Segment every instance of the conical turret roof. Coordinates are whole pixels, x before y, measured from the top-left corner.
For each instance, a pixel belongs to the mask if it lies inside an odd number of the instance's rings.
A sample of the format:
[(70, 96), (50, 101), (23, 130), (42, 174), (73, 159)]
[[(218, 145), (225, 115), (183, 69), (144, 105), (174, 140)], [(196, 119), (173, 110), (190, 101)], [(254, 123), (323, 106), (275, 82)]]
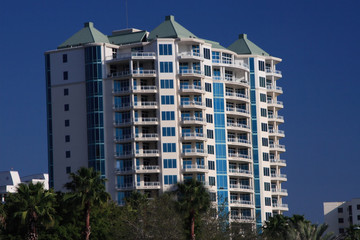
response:
[(247, 34), (240, 34), (238, 39), (228, 47), (228, 49), (237, 53), (238, 54), (249, 54), (254, 55), (269, 56), (269, 54), (252, 42), (248, 39), (247, 38)]

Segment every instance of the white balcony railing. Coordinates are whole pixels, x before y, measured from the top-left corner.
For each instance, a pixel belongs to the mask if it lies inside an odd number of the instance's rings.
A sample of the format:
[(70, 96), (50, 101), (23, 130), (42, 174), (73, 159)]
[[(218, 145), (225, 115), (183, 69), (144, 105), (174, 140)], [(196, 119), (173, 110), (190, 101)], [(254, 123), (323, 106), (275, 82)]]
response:
[(281, 189), (273, 188), (270, 190), (274, 193), (288, 193), (287, 189)]
[(157, 149), (138, 149), (140, 150), (136, 150), (136, 154), (139, 155), (144, 155), (142, 156), (151, 155), (155, 155), (159, 154), (159, 150)]
[(141, 86), (134, 86), (133, 89), (135, 91), (143, 91), (156, 90), (157, 88), (156, 86), (150, 85), (143, 85)]
[(284, 117), (279, 115), (268, 115), (268, 118), (271, 119), (284, 120)]
[(255, 204), (251, 201), (247, 200), (233, 199), (231, 199), (230, 202), (231, 204), (235, 204), (248, 205), (253, 205)]
[(136, 167), (136, 170), (142, 170), (146, 171), (153, 170), (158, 170), (161, 168), (157, 165), (140, 165)]
[(141, 106), (146, 107), (157, 106), (157, 102), (147, 101), (143, 101), (145, 102), (136, 102), (135, 101), (134, 106)]
[(144, 76), (145, 75), (152, 75), (156, 74), (156, 71), (154, 70), (134, 70), (133, 69), (132, 74), (136, 75), (140, 75)]
[(192, 52), (182, 52), (178, 55), (181, 57), (195, 57), (200, 58), (198, 57), (203, 57), (203, 55), (197, 52), (190, 51)]
[(203, 165), (193, 164), (189, 165), (191, 164), (187, 164), (183, 166), (183, 169), (186, 170), (203, 170), (207, 169), (207, 166)]
[(267, 100), (267, 103), (270, 104), (283, 105), (283, 102), (282, 101), (272, 100)]
[(154, 57), (156, 56), (154, 52), (132, 52), (131, 55), (133, 57)]
[(274, 203), (273, 204), (272, 203), (273, 207), (278, 208), (288, 208), (288, 204), (284, 204)]
[(271, 144), (269, 145), (270, 149), (276, 149), (274, 148), (283, 149), (285, 150), (285, 145), (277, 144)]
[(192, 132), (188, 132), (186, 133), (182, 133), (182, 137), (185, 138), (197, 137), (201, 138), (205, 138), (207, 136), (203, 133)]
[(187, 154), (196, 153), (204, 154), (205, 153), (204, 149), (194, 148), (185, 148), (184, 150), (183, 148), (183, 153)]
[(247, 129), (251, 129), (249, 128), (251, 127), (245, 124), (238, 123), (232, 122), (227, 122), (227, 126), (230, 127), (235, 127)]
[(240, 108), (228, 107), (226, 107), (226, 111), (233, 112), (241, 113), (250, 114), (250, 112), (248, 110)]
[(267, 89), (270, 90), (282, 91), (282, 87), (280, 87), (272, 85), (267, 85)]
[(185, 75), (203, 75), (203, 72), (201, 70), (195, 69), (180, 69), (179, 72), (180, 74)]
[(193, 116), (195, 117), (182, 117), (182, 121), (184, 122), (185, 121), (195, 121), (204, 122), (204, 119), (201, 117), (197, 117)]
[(276, 178), (287, 178), (287, 175), (285, 174), (276, 174), (272, 173), (271, 176), (271, 177)]
[(194, 85), (181, 85), (180, 88), (180, 90), (186, 91), (187, 90), (195, 90), (204, 91), (204, 88), (202, 86)]
[(232, 173), (247, 174), (251, 175), (252, 173), (252, 171), (243, 169), (233, 168), (229, 168), (229, 172)]
[(135, 134), (135, 138), (139, 138), (148, 139), (158, 138), (159, 137), (157, 133), (142, 133), (138, 134)]
[(201, 102), (199, 101), (198, 101), (182, 101), (181, 104), (181, 106), (198, 106), (200, 107), (205, 105)]
[(286, 160), (278, 159), (272, 158), (274, 159), (270, 159), (270, 162), (275, 163), (277, 163), (286, 164)]
[(254, 188), (250, 185), (236, 184), (231, 184), (230, 182), (230, 188), (237, 189), (242, 189), (251, 190)]
[(232, 152), (228, 153), (229, 158), (230, 157), (241, 158), (247, 159), (251, 159), (251, 156), (249, 155), (237, 153), (230, 153)]
[(269, 129), (269, 133), (278, 134), (284, 135), (285, 134), (284, 130)]
[(141, 123), (139, 122), (146, 123), (153, 123), (158, 121), (158, 118), (152, 117), (141, 117), (143, 118), (139, 117), (141, 118), (137, 118), (133, 119), (135, 120), (135, 122)]
[(249, 99), (249, 97), (247, 95), (239, 93), (231, 92), (226, 92), (226, 96), (237, 97), (235, 98)]
[(249, 140), (245, 139), (236, 138), (228, 137), (228, 142), (233, 142), (238, 143), (251, 144), (251, 142)]
[(270, 68), (266, 68), (266, 73), (272, 73), (281, 75), (283, 73), (279, 70), (275, 70)]

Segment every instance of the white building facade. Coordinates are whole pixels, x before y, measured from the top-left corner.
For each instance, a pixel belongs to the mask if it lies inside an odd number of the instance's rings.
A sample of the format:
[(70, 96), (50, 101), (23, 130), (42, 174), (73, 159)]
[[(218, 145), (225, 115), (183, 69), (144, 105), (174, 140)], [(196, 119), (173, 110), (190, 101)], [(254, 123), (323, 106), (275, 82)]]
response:
[(283, 89), (276, 84), (282, 75), (275, 67), (282, 60), (271, 56), (253, 43), (243, 33), (233, 44), (226, 48), (215, 42), (199, 38), (176, 22), (173, 16), (167, 16), (164, 22), (150, 32), (134, 29), (115, 31), (109, 37), (96, 30), (92, 23), (85, 23), (85, 27), (54, 50), (45, 53), (46, 64), (48, 136), (50, 185), (60, 191), (68, 180), (68, 173), (76, 171), (81, 166), (93, 167), (107, 179), (106, 189), (119, 204), (123, 204), (125, 199), (134, 189), (155, 197), (165, 191), (171, 190), (177, 182), (193, 178), (203, 182), (211, 194), (212, 201), (225, 206), (233, 219), (256, 223), (259, 227), (269, 216), (289, 210), (283, 199), (288, 194), (281, 184), (288, 179), (280, 170), (287, 165), (280, 155), (286, 150), (279, 142), (285, 135), (280, 126), (285, 120), (278, 112), (283, 108), (283, 103), (277, 99)]

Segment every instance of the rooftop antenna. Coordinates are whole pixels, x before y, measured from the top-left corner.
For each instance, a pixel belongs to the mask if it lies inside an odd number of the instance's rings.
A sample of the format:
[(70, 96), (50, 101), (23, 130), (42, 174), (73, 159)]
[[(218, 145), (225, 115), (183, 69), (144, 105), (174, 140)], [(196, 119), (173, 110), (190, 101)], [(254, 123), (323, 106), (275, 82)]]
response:
[(128, 28), (128, 0), (125, 0), (126, 15), (126, 28)]

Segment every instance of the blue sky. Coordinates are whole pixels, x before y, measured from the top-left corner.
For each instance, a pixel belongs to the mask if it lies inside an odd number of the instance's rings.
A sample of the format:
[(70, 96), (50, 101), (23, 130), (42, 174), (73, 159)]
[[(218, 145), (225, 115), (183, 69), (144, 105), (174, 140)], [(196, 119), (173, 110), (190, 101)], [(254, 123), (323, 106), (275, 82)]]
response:
[[(359, 125), (360, 111), (356, 111), (360, 86), (360, 80), (357, 74), (360, 51), (360, 18), (358, 12), (360, 5), (359, 0), (297, 1), (232, 1), (228, 0), (218, 1), (210, 0), (206, 1), (128, 0), (128, 18), (129, 26), (150, 31), (162, 22), (165, 16), (172, 14), (178, 22), (199, 37), (220, 42), (224, 46), (228, 46), (235, 41), (240, 33), (247, 33), (249, 39), (274, 56), (282, 58), (283, 62), (277, 66), (283, 73), (283, 78), (277, 83), (284, 88), (284, 93), (280, 98), (284, 103), (285, 107), (280, 114), (285, 116), (285, 123), (281, 126), (286, 132), (286, 138), (281, 142), (287, 146), (287, 152), (282, 157), (287, 160), (288, 166), (284, 171), (288, 176), (288, 181), (285, 186), (289, 192), (289, 196), (283, 201), (289, 204), (290, 210), (289, 214), (303, 214), (314, 222), (322, 222), (322, 202), (348, 200), (360, 196), (359, 172), (360, 162), (360, 129)], [(3, 111), (0, 118), (0, 171), (14, 169), (24, 175), (40, 172), (47, 172), (46, 115), (45, 103), (44, 52), (53, 49), (83, 27), (84, 22), (93, 21), (96, 28), (105, 34), (110, 34), (112, 30), (126, 28), (125, 0), (113, 1), (68, 1), (51, 1), (45, 0), (31, 1), (21, 0), (19, 1), (2, 1), (0, 9), (0, 74), (0, 106)]]

